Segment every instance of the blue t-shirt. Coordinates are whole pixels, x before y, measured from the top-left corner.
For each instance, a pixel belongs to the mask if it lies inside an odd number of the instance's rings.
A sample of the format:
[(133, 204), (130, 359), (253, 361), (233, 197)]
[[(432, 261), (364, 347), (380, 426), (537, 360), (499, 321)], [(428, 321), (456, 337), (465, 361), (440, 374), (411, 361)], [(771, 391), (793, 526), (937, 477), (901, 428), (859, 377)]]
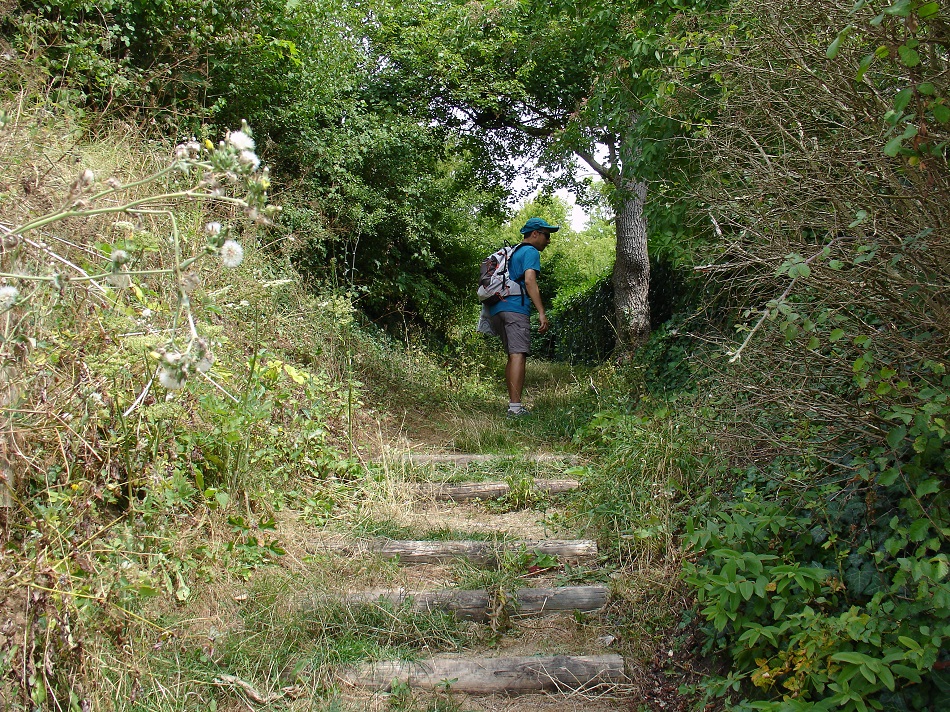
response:
[(512, 295), (489, 308), (489, 314), (494, 315), (500, 312), (517, 312), (530, 315), (531, 301), (524, 288), (523, 277), (527, 269), (534, 269), (540, 276), (540, 253), (535, 247), (526, 244), (517, 248), (510, 261), (508, 273), (509, 279), (517, 281), (522, 290), (523, 294), (519, 295)]

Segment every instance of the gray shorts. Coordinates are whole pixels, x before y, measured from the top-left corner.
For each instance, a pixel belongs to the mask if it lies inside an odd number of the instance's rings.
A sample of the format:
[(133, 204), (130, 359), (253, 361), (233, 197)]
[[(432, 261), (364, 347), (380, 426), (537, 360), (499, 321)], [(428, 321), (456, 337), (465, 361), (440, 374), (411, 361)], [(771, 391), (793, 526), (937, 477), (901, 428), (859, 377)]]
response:
[(528, 315), (516, 312), (504, 311), (490, 317), (490, 322), (494, 332), (500, 336), (505, 349), (508, 354), (521, 354), (530, 355), (530, 320)]

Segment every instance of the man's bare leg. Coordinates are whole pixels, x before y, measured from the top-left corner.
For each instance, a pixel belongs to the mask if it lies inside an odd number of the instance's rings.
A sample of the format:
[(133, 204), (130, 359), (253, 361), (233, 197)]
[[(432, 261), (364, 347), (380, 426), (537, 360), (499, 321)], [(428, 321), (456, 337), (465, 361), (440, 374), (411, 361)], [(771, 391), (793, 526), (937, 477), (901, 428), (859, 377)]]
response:
[(526, 354), (522, 353), (514, 353), (508, 355), (508, 359), (505, 372), (507, 389), (510, 403), (521, 403), (526, 370)]

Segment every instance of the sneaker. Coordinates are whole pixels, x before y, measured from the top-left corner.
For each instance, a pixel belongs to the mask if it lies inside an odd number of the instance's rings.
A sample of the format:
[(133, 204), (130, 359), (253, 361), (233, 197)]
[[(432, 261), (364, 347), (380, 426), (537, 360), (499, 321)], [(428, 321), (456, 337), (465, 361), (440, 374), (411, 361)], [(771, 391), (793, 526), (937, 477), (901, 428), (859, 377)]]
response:
[(506, 417), (510, 419), (515, 419), (520, 418), (531, 415), (531, 411), (521, 405), (520, 407), (514, 408), (509, 408), (507, 411)]

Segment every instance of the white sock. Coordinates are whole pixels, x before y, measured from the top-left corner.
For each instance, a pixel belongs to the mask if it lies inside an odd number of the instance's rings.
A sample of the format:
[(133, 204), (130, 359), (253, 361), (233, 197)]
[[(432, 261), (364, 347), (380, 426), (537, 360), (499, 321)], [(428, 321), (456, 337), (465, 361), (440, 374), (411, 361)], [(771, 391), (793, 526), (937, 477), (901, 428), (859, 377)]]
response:
[(521, 408), (522, 406), (523, 405), (519, 402), (509, 402), (508, 410), (516, 410)]

